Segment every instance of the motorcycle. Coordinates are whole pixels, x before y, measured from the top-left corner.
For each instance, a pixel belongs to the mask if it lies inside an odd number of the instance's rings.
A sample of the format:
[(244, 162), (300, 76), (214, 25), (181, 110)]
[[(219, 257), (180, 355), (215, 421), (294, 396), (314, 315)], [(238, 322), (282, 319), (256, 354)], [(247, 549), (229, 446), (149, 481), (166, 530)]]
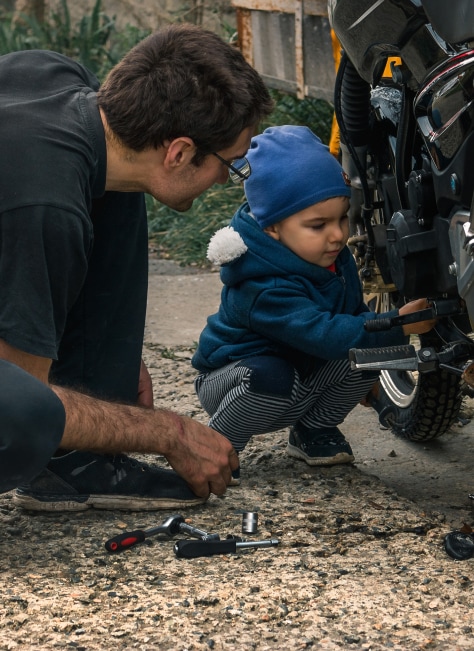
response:
[(354, 368), (381, 370), (379, 396), (373, 400), (381, 422), (399, 436), (412, 441), (427, 441), (443, 435), (460, 416), (464, 395), (474, 395), (474, 70), (474, 2), (466, 0), (328, 0), (329, 21), (343, 49), (335, 85), (335, 112), (341, 135), (341, 163), (353, 182), (350, 214), (351, 236), (349, 242), (356, 258), (364, 289), (372, 309), (383, 312), (414, 298), (429, 297), (430, 308), (410, 316), (370, 321), (366, 326), (388, 328), (411, 321), (437, 317), (436, 328), (409, 341), (406, 345), (372, 350), (353, 349), (349, 355)]

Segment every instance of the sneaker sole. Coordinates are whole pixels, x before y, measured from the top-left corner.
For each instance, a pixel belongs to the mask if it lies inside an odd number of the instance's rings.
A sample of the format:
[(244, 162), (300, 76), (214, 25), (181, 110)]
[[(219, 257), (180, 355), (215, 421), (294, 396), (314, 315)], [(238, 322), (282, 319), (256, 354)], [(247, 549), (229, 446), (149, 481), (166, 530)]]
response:
[(293, 458), (304, 460), (309, 466), (325, 466), (341, 464), (346, 464), (354, 462), (355, 459), (353, 455), (343, 452), (337, 454), (331, 457), (310, 457), (303, 452), (298, 448), (288, 443), (286, 451), (287, 455)]
[(49, 500), (39, 496), (17, 493), (13, 495), (12, 501), (15, 506), (34, 511), (47, 511), (52, 512), (67, 511), (71, 512), (84, 511), (92, 508), (104, 510), (118, 510), (145, 511), (171, 509), (178, 509), (200, 505), (206, 502), (208, 498), (197, 498), (186, 500), (182, 500), (167, 498), (154, 499), (134, 498), (127, 496), (107, 496), (99, 495), (79, 496), (73, 499), (66, 497), (62, 499), (57, 496), (53, 499)]

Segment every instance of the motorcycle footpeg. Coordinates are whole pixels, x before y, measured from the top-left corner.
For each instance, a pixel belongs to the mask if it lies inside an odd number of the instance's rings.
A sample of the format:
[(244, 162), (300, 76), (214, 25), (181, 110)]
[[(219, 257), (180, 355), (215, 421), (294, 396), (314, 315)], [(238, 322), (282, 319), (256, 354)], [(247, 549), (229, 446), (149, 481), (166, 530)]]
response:
[(419, 361), (413, 344), (380, 348), (364, 349), (350, 349), (349, 354), (349, 359), (352, 370), (417, 370)]

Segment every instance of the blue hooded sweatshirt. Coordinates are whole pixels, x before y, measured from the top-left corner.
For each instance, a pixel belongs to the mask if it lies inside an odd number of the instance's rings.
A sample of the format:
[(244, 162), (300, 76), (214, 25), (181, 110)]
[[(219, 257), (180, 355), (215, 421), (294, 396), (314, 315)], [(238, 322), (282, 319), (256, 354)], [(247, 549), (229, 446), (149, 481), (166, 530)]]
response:
[[(207, 372), (248, 357), (267, 354), (280, 356), (292, 361), (298, 367), (310, 360), (313, 367), (328, 360), (347, 359), (350, 348), (372, 348), (402, 344), (406, 339), (400, 326), (384, 332), (365, 332), (364, 323), (370, 319), (392, 317), (398, 315), (398, 310), (378, 315), (370, 311), (363, 301), (363, 295), (354, 259), (349, 249), (345, 247), (336, 259), (336, 272), (307, 262), (264, 232), (250, 213), (248, 204), (244, 203), (235, 214), (229, 226), (215, 233), (209, 247), (210, 252), (214, 239), (222, 233), (227, 256), (215, 257), (217, 261), (230, 260), (222, 264), (220, 276), (223, 283), (219, 311), (208, 318), (191, 363), (199, 372)], [(235, 252), (230, 251), (229, 239), (236, 243)]]

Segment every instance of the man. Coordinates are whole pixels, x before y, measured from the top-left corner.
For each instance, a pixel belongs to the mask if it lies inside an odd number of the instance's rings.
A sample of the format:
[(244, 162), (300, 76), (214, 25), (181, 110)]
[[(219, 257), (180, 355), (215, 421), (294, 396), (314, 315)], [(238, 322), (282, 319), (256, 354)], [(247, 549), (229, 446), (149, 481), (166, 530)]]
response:
[[(0, 492), (16, 488), (14, 503), (35, 510), (82, 510), (90, 507), (136, 509), (176, 508), (204, 502), (210, 493), (223, 494), (239, 461), (230, 443), (217, 432), (189, 418), (154, 408), (151, 379), (141, 359), (146, 304), (148, 251), (144, 192), (178, 211), (189, 210), (195, 198), (215, 183), (226, 183), (229, 165), (246, 154), (255, 126), (273, 107), (263, 82), (238, 51), (214, 34), (189, 25), (172, 25), (151, 35), (132, 49), (111, 72), (100, 89), (97, 79), (79, 64), (57, 53), (38, 51), (17, 52), (0, 57), (0, 140), (2, 147), (0, 183)], [(146, 465), (125, 456), (124, 452), (163, 454), (175, 471)]]

